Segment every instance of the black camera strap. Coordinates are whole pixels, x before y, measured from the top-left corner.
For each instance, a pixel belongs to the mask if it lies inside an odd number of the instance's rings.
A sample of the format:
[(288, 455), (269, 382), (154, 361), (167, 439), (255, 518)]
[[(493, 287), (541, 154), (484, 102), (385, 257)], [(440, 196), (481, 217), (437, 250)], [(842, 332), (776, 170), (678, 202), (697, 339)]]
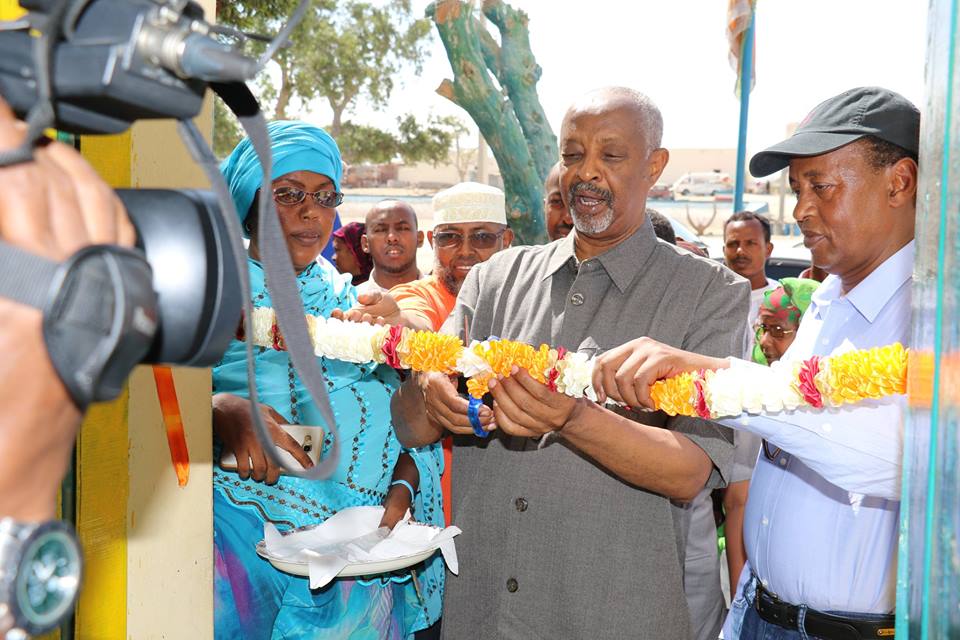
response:
[[(285, 242), (272, 198), (259, 198), (259, 221), (258, 234), (261, 259), (266, 276), (266, 282), (291, 361), (326, 423), (332, 444), (329, 454), (313, 468), (305, 470), (287, 469), (277, 456), (272, 438), (261, 420), (258, 402), (252, 340), (246, 340), (248, 388), (254, 425), (259, 442), (273, 464), (286, 469), (289, 474), (308, 479), (324, 479), (330, 477), (338, 466), (340, 445), (336, 423), (330, 403), (326, 382), (319, 368), (307, 327), (304, 308), (298, 292), (294, 268)], [(249, 274), (238, 215), (227, 185), (220, 171), (218, 162), (201, 134), (192, 121), (179, 121), (180, 134), (194, 159), (204, 170), (220, 203), (220, 212), (228, 229), (243, 289), (244, 317), (253, 318)], [(254, 96), (244, 83), (211, 83), (211, 87), (236, 115), (254, 147), (263, 168), (262, 193), (270, 193), (272, 168), (271, 145), (265, 119)]]
[(113, 399), (119, 394), (130, 371), (144, 358), (152, 343), (157, 327), (155, 312), (158, 303), (152, 286), (152, 271), (141, 252), (110, 245), (94, 245), (82, 248), (61, 264), (0, 241), (0, 296), (40, 310), (43, 314), (43, 334), (49, 358), (75, 404), (82, 410), (93, 402)]

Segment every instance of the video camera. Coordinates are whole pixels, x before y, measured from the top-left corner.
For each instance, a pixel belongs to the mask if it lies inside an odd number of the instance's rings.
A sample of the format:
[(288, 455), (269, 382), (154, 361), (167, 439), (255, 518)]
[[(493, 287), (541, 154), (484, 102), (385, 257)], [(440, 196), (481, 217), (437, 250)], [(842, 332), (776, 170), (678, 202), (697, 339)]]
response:
[[(78, 408), (118, 396), (132, 368), (141, 362), (209, 366), (220, 360), (244, 313), (252, 317), (248, 271), (239, 220), (215, 158), (191, 119), (199, 113), (206, 90), (213, 89), (239, 118), (258, 155), (264, 174), (260, 188), (269, 190), (272, 163), (266, 122), (246, 82), (258, 74), (304, 15), (310, 0), (301, 0), (288, 21), (257, 60), (243, 54), (238, 45), (248, 35), (205, 22), (201, 6), (190, 0), (19, 0), (27, 16), (0, 25), (0, 94), (28, 125), (24, 143), (16, 149), (0, 151), (0, 167), (31, 161), (47, 127), (78, 134), (118, 134), (140, 119), (177, 119), (181, 138), (210, 181), (214, 191), (131, 189), (117, 190), (138, 233), (136, 250), (104, 245), (86, 247), (59, 264), (0, 241), (0, 296), (41, 309), (46, 348), (56, 371)], [(0, 518), (0, 631), (15, 624), (17, 633), (44, 633), (72, 609), (79, 584), (80, 554), (69, 525), (55, 521), (36, 527)], [(292, 362), (330, 431), (333, 443), (326, 457), (309, 470), (288, 470), (290, 474), (311, 479), (329, 478), (339, 462), (339, 440), (325, 381), (315, 359), (292, 267), (272, 198), (258, 198), (258, 232), (263, 268)], [(246, 341), (249, 400), (256, 435), (273, 463), (282, 467), (258, 409), (252, 344)], [(29, 596), (30, 580), (38, 580), (36, 593), (47, 594), (35, 603)]]
[[(263, 113), (245, 81), (252, 79), (287, 40), (310, 6), (310, 0), (300, 0), (285, 25), (272, 39), (206, 23), (201, 7), (191, 0), (19, 0), (28, 13), (23, 19), (0, 24), (0, 94), (28, 124), (26, 140), (18, 149), (0, 151), (0, 167), (30, 161), (46, 127), (79, 134), (118, 133), (140, 119), (177, 118), (180, 136), (214, 190), (118, 190), (139, 238), (135, 251), (104, 245), (86, 247), (60, 265), (0, 241), (0, 295), (43, 310), (44, 339), (53, 365), (77, 405), (83, 410), (90, 402), (115, 398), (132, 368), (141, 362), (209, 366), (220, 360), (244, 313), (252, 317), (248, 268), (239, 220), (227, 186), (209, 147), (191, 120), (200, 110), (206, 89), (214, 90), (239, 119), (255, 150), (263, 170), (261, 191), (271, 190), (271, 144)], [(337, 429), (324, 378), (316, 361), (292, 264), (272, 198), (257, 199), (260, 259), (292, 364), (320, 412), (333, 441), (326, 458), (309, 470), (289, 470), (290, 474), (310, 479), (327, 479), (336, 469), (339, 453)], [(258, 408), (252, 344), (246, 341), (248, 389), (255, 432), (273, 463), (281, 466)], [(257, 60), (244, 54), (240, 46), (251, 36), (269, 42)]]
[[(131, 368), (139, 362), (208, 366), (220, 359), (240, 319), (241, 293), (236, 264), (215, 196), (209, 192), (185, 190), (118, 190), (138, 235), (138, 252), (87, 252), (71, 261), (76, 265), (45, 288), (46, 299), (34, 301), (50, 310), (45, 315), (45, 337), (57, 370), (79, 406), (117, 396)], [(80, 134), (110, 134), (125, 131), (135, 120), (166, 118), (186, 120), (199, 114), (209, 82), (241, 82), (254, 76), (258, 62), (215, 38), (215, 28), (203, 20), (202, 7), (188, 0), (20, 0), (28, 16), (0, 34), (0, 93), (18, 115), (27, 119), (48, 92), (57, 130)], [(98, 301), (99, 313), (83, 301), (91, 295)], [(39, 27), (46, 43), (30, 31)], [(102, 339), (115, 333), (115, 341)]]

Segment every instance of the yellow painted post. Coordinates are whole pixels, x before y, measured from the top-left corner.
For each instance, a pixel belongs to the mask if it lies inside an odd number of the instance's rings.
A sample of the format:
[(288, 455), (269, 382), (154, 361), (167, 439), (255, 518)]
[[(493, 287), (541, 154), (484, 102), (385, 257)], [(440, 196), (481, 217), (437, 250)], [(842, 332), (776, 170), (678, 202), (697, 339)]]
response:
[(91, 407), (82, 425), (77, 452), (77, 529), (84, 551), (85, 575), (76, 616), (76, 637), (86, 639), (122, 640), (126, 638), (127, 562), (127, 524), (126, 509), (129, 495), (128, 432), (129, 392), (125, 390), (119, 399)]
[[(167, 638), (211, 639), (213, 635), (212, 449), (209, 370), (174, 368), (174, 380), (183, 420), (190, 459), (189, 483), (180, 488), (172, 463), (154, 380), (149, 367), (138, 367), (129, 378), (123, 414), (113, 413), (106, 419), (92, 414), (84, 423), (79, 441), (78, 528), (87, 551), (88, 575), (106, 578), (88, 580), (77, 614), (77, 638), (108, 640)], [(111, 186), (167, 188), (206, 187), (204, 176), (181, 145), (172, 120), (135, 123), (129, 132), (115, 136), (83, 136), (80, 151)], [(206, 134), (212, 133), (212, 107), (208, 102), (197, 123)]]

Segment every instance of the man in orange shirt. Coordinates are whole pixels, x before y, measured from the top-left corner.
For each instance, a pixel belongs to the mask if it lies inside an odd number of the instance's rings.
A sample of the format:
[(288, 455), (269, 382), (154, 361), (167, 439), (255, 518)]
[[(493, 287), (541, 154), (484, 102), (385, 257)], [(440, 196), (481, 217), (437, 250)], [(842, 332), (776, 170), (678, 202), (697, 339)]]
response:
[[(396, 286), (389, 291), (402, 313), (406, 325), (412, 328), (439, 331), (452, 312), (461, 286), (469, 271), (474, 265), (486, 261), (495, 253), (510, 246), (514, 236), (506, 221), (505, 195), (499, 188), (466, 181), (438, 193), (433, 198), (433, 229), (426, 234), (435, 254), (435, 264), (432, 274), (422, 279)], [(444, 438), (444, 472), (441, 478), (444, 508), (447, 523), (451, 523), (451, 497), (450, 472), (452, 461), (452, 437)]]
[(504, 192), (494, 187), (472, 182), (464, 182), (436, 194), (433, 199), (433, 229), (427, 232), (427, 238), (435, 253), (435, 264), (432, 274), (424, 278), (394, 287), (390, 292), (402, 312), (407, 326), (419, 329), (439, 331), (453, 310), (459, 290), (470, 269), (476, 264), (486, 261), (495, 253), (510, 246), (514, 235), (507, 225)]

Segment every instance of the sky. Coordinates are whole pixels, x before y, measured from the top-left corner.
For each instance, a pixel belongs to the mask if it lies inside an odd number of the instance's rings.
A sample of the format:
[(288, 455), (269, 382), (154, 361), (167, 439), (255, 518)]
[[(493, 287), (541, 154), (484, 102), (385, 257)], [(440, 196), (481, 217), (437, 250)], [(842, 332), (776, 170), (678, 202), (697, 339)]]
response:
[[(648, 94), (659, 107), (664, 117), (664, 146), (671, 148), (732, 148), (737, 146), (739, 102), (734, 93), (735, 75), (728, 62), (725, 28), (727, 0), (511, 0), (528, 14), (532, 50), (543, 71), (537, 91), (555, 133), (559, 134), (563, 113), (575, 97), (591, 89), (607, 85), (627, 85)], [(750, 100), (747, 148), (751, 153), (783, 139), (788, 124), (799, 121), (818, 103), (851, 87), (878, 84), (901, 93), (923, 109), (927, 3), (923, 0), (758, 0), (756, 27), (756, 85)], [(404, 73), (386, 111), (376, 113), (361, 103), (345, 119), (392, 128), (401, 113), (456, 115), (472, 126), (468, 114), (434, 92), (442, 80), (453, 77), (443, 47), (434, 29), (422, 74)], [(329, 110), (317, 102), (302, 116), (322, 126), (330, 121)], [(427, 0), (413, 0), (415, 14), (422, 16)]]

